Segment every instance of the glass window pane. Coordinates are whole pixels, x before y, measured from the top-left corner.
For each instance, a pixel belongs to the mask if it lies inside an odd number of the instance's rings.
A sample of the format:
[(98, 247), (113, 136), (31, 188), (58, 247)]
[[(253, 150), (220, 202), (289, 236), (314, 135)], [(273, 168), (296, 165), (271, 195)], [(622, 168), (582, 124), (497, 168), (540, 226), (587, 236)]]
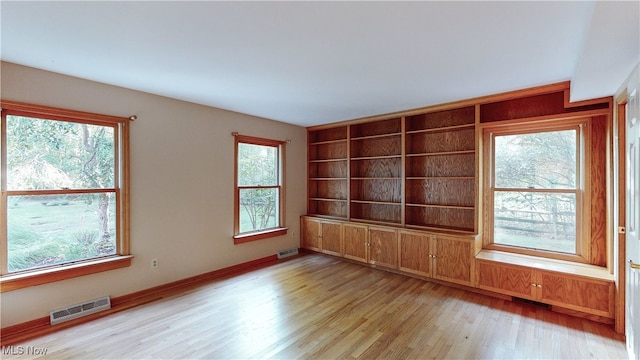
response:
[(13, 272), (92, 258), (116, 253), (115, 193), (92, 194), (45, 195), (13, 196), (8, 197), (7, 225), (8, 257), (8, 271)]
[(278, 188), (262, 188), (258, 189), (240, 189), (240, 233), (267, 229), (277, 227), (279, 223)]
[(278, 185), (278, 152), (276, 147), (242, 143), (238, 143), (238, 186), (273, 186)]
[(494, 243), (528, 248), (570, 253), (576, 253), (576, 195), (572, 193), (544, 193), (496, 191), (494, 195)]
[(577, 149), (577, 130), (572, 130), (534, 133), (528, 134), (495, 136), (495, 187), (500, 188), (519, 188), (524, 189), (528, 188), (545, 189), (575, 189), (577, 181), (576, 173), (577, 165), (576, 153)]
[(115, 132), (113, 127), (49, 120), (9, 115), (6, 122), (7, 150), (7, 190), (80, 189), (114, 188), (114, 171), (115, 165), (114, 156)]

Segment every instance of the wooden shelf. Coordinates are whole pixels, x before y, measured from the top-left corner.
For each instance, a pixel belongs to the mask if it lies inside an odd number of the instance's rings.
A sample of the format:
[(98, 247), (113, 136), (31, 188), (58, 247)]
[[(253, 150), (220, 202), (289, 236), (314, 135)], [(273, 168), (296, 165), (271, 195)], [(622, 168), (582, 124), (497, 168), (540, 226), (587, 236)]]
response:
[(349, 179), (347, 178), (328, 178), (330, 177), (324, 178), (325, 177), (321, 178), (311, 178), (308, 180), (317, 181), (343, 181)]
[(372, 221), (396, 224), (401, 224), (401, 209), (402, 207), (400, 203), (387, 203), (365, 202), (352, 201), (350, 203), (350, 218), (354, 221)]
[(473, 129), (475, 128), (475, 124), (467, 124), (463, 125), (459, 125), (436, 128), (434, 128), (425, 129), (406, 131), (405, 133), (408, 135), (414, 134), (418, 134), (432, 132), (436, 132), (453, 131), (463, 129)]
[[(309, 181), (309, 206), (319, 212), (342, 216), (345, 212), (349, 219), (382, 224), (405, 225), (434, 229), (440, 228), (455, 231), (475, 231), (476, 197), (476, 105), (460, 108), (339, 126), (336, 130), (322, 129), (320, 133), (310, 132)], [(344, 199), (350, 200), (333, 204), (330, 199)]]
[(370, 200), (353, 200), (352, 198), (351, 202), (353, 203), (368, 204), (377, 204), (392, 205), (396, 205), (400, 206), (402, 204), (398, 202), (374, 201)]
[(430, 177), (406, 177), (406, 180), (475, 180), (475, 176), (432, 176)]
[(386, 138), (387, 137), (401, 136), (401, 133), (399, 132), (395, 133), (383, 134), (366, 136), (356, 137), (351, 137), (352, 142), (353, 141), (356, 141), (372, 139)]
[(316, 215), (340, 219), (347, 219), (349, 214), (348, 193), (348, 126), (337, 126), (339, 127), (317, 130), (308, 132), (308, 157), (309, 161), (308, 172), (308, 213)]
[(431, 231), (440, 233), (451, 234), (470, 234), (468, 235), (474, 234), (474, 229), (455, 227), (451, 226), (433, 225), (424, 224), (420, 225), (416, 224), (410, 224), (408, 223), (404, 225), (406, 228), (411, 229)]
[(452, 155), (471, 154), (475, 154), (475, 150), (461, 150), (459, 151), (444, 151), (440, 152), (418, 153), (408, 153), (407, 152), (406, 157), (411, 157), (430, 156), (435, 156)]
[(351, 180), (399, 180), (402, 178), (398, 177), (351, 177)]
[(416, 207), (437, 208), (458, 209), (474, 210), (474, 206), (470, 206), (450, 205), (445, 205), (427, 204), (407, 203), (406, 206), (409, 207)]
[(432, 112), (428, 112), (421, 114), (406, 116), (406, 131), (410, 132), (429, 129), (438, 129), (451, 127), (455, 127), (461, 125), (471, 125), (475, 124), (475, 106), (466, 106), (466, 107)]
[(475, 127), (459, 129), (451, 131), (426, 132), (407, 134), (406, 139), (406, 154), (441, 153), (467, 151), (471, 151), (475, 150)]
[(395, 158), (397, 159), (401, 159), (402, 157), (402, 155), (384, 155), (380, 156), (376, 156), (358, 157), (352, 157), (351, 159), (352, 161), (361, 160), (372, 160), (391, 159)]
[(345, 158), (333, 158), (331, 159), (325, 159), (309, 160), (309, 162), (314, 163), (332, 162), (346, 161), (349, 159)]
[(340, 202), (345, 202), (349, 201), (347, 199), (343, 199), (327, 198), (319, 198), (315, 197), (317, 198), (309, 198), (309, 200), (319, 201), (323, 201)]
[(365, 219), (353, 218), (352, 216), (351, 221), (356, 222), (364, 223), (368, 224), (381, 225), (396, 227), (399, 225), (398, 223), (385, 221), (379, 221), (375, 220)]
[(321, 141), (310, 143), (308, 144), (311, 145), (320, 145), (329, 144), (342, 143), (346, 141), (346, 139), (340, 139), (338, 140), (333, 140)]
[(391, 118), (393, 119), (388, 119), (356, 124), (350, 126), (350, 133), (351, 139), (366, 138), (384, 137), (391, 135), (400, 135), (402, 131), (401, 118)]
[(345, 126), (339, 126), (326, 129), (317, 130), (308, 132), (308, 144), (315, 144), (343, 140), (347, 139), (348, 126), (344, 125)]

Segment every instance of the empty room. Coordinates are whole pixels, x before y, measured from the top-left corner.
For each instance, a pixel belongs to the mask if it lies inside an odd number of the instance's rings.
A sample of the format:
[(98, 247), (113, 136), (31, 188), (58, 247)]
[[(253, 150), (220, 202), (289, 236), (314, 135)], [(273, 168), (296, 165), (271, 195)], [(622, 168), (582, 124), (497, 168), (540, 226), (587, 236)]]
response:
[(98, 359), (430, 359), (640, 359), (640, 3), (636, 1), (255, 1), (1, 1), (0, 6), (0, 357), (10, 359), (55, 358)]

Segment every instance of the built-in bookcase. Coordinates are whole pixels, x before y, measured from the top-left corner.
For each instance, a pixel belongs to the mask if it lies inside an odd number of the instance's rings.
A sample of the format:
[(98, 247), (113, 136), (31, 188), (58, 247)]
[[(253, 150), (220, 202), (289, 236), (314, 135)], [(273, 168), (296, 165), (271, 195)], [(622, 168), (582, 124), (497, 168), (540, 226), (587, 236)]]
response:
[(350, 125), (350, 218), (354, 221), (370, 221), (384, 223), (401, 224), (402, 192), (402, 118), (396, 118), (365, 123)]
[(348, 153), (347, 126), (338, 127), (308, 132), (308, 210), (309, 214), (326, 216), (344, 219), (348, 219)]
[(405, 217), (405, 225), (420, 227), (466, 231), (473, 232), (475, 227), (476, 181), (475, 116), (475, 105), (463, 108), (415, 115), (406, 117), (406, 138)]
[(309, 130), (309, 214), (348, 219), (352, 221), (430, 229), (452, 230), (472, 233), (476, 231), (476, 133), (475, 106), (344, 125), (329, 129)]

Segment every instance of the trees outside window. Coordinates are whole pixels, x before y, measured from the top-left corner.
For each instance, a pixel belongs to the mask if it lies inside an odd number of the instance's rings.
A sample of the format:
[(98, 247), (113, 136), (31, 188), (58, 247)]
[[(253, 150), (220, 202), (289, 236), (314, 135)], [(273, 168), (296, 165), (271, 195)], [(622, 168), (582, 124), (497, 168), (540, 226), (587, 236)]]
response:
[(582, 121), (571, 124), (549, 123), (537, 125), (528, 124), (520, 126), (515, 125), (485, 129), (485, 149), (489, 149), (485, 163), (490, 164), (489, 169), (488, 200), (487, 209), (493, 215), (486, 229), (490, 237), (489, 243), (503, 250), (542, 252), (547, 256), (551, 253), (574, 255), (582, 255), (583, 250), (584, 228), (585, 179), (587, 175), (584, 170), (586, 122)]
[(3, 275), (81, 263), (123, 254), (128, 246), (123, 246), (128, 238), (123, 232), (123, 168), (127, 161), (123, 150), (126, 139), (123, 135), (123, 127), (128, 119), (99, 116), (92, 118), (90, 114), (19, 104), (3, 104), (2, 117), (2, 215), (0, 219), (3, 225), (1, 247)]
[(236, 135), (236, 151), (235, 230), (236, 240), (250, 238), (252, 234), (261, 234), (272, 231), (279, 232), (283, 227), (283, 177), (284, 143), (272, 140)]

